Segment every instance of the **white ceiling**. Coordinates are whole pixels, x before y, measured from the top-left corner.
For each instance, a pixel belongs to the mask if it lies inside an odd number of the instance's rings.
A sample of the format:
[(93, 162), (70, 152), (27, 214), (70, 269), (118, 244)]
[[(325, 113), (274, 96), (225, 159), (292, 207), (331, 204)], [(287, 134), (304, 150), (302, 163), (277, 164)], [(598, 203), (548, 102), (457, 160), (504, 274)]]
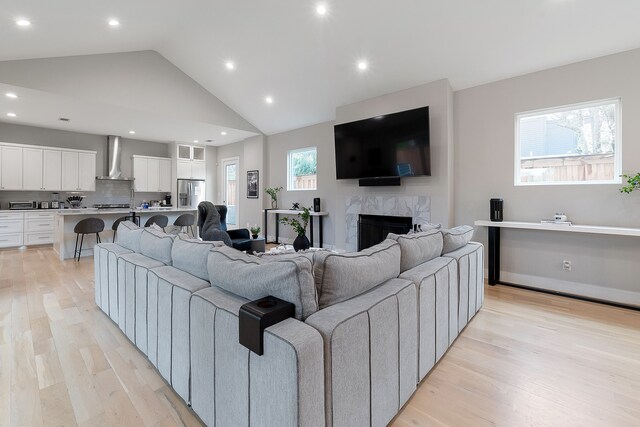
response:
[[(316, 0), (255, 0), (233, 1), (211, 0), (113, 0), (106, 2), (79, 0), (0, 0), (0, 60), (5, 60), (154, 49), (267, 135), (333, 119), (335, 107), (447, 77), (455, 90), (530, 72), (640, 47), (640, 2), (633, 0), (604, 1), (600, 0), (404, 0), (388, 1), (354, 0), (347, 1), (327, 0), (328, 15), (321, 18), (314, 13)], [(34, 23), (30, 28), (16, 28), (14, 18), (27, 17)], [(356, 61), (361, 58), (370, 61), (370, 69), (363, 73), (356, 70)], [(105, 25), (110, 17), (118, 18), (122, 24), (116, 30)], [(230, 59), (236, 62), (236, 70), (230, 73), (223, 64)], [(263, 98), (271, 94), (276, 102), (267, 106)]]

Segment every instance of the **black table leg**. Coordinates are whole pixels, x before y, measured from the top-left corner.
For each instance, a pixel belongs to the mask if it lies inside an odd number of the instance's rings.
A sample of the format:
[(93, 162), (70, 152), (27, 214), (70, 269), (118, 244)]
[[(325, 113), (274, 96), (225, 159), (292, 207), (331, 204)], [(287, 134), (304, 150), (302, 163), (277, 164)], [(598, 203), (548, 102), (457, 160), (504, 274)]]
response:
[(318, 216), (319, 222), (319, 236), (320, 248), (323, 248), (323, 218), (322, 216)]
[(277, 213), (275, 213), (275, 217), (276, 221), (275, 226), (275, 243), (278, 244), (279, 244), (279, 214)]
[(489, 285), (495, 285), (499, 283), (500, 279), (500, 227), (488, 227), (488, 281)]
[(267, 230), (268, 226), (268, 209), (265, 209), (264, 212), (264, 228), (265, 244), (268, 243), (268, 234)]
[(313, 217), (312, 215), (309, 219), (310, 229), (310, 246), (313, 247), (314, 247), (314, 243), (313, 245), (314, 240), (313, 223)]

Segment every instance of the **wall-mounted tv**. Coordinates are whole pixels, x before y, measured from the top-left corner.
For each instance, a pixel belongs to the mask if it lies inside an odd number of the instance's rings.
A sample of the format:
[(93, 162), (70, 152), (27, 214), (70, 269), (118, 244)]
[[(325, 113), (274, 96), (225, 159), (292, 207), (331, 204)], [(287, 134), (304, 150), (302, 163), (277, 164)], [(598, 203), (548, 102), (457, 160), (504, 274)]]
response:
[(377, 178), (420, 176), (431, 175), (430, 157), (429, 106), (390, 114), (382, 115), (362, 120), (336, 125), (334, 129), (337, 179)]

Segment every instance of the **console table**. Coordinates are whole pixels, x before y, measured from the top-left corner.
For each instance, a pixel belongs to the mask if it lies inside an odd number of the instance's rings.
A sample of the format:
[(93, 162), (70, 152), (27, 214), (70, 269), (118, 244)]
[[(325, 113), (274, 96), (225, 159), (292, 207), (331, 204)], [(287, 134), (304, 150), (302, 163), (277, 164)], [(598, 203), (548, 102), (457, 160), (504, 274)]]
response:
[[(274, 214), (276, 222), (275, 225), (275, 241), (269, 242), (266, 243), (274, 243), (279, 244), (279, 225), (280, 215), (299, 215), (304, 211), (298, 210), (276, 209), (264, 209), (264, 231), (265, 239), (267, 239), (268, 219), (268, 214)], [(314, 217), (318, 217), (319, 233), (319, 247), (323, 247), (323, 217), (330, 214), (327, 212), (316, 212), (310, 211), (309, 229), (310, 233), (310, 245), (314, 247)]]
[[(473, 224), (488, 228), (488, 281), (489, 285), (503, 284), (507, 285), (522, 286), (517, 284), (502, 282), (500, 279), (500, 229), (504, 228), (547, 231), (558, 232), (568, 232), (607, 235), (640, 237), (640, 228), (634, 228), (613, 227), (605, 226), (575, 225), (548, 223), (518, 222), (511, 221), (495, 222), (487, 220), (478, 220)], [(583, 299), (593, 300), (592, 298), (586, 297), (579, 297)]]

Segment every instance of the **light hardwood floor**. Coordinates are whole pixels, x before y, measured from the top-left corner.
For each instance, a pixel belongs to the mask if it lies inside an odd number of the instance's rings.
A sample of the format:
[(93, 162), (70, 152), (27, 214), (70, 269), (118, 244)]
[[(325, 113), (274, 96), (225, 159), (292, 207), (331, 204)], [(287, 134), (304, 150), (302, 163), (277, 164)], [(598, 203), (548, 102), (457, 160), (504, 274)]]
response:
[[(506, 287), (487, 287), (485, 305), (394, 421), (393, 426), (545, 426), (549, 425), (640, 426), (640, 312), (622, 309)], [(195, 416), (165, 383), (144, 357), (94, 304), (92, 259), (59, 262), (50, 247), (24, 250), (0, 251), (0, 426), (75, 426), (200, 425)]]

